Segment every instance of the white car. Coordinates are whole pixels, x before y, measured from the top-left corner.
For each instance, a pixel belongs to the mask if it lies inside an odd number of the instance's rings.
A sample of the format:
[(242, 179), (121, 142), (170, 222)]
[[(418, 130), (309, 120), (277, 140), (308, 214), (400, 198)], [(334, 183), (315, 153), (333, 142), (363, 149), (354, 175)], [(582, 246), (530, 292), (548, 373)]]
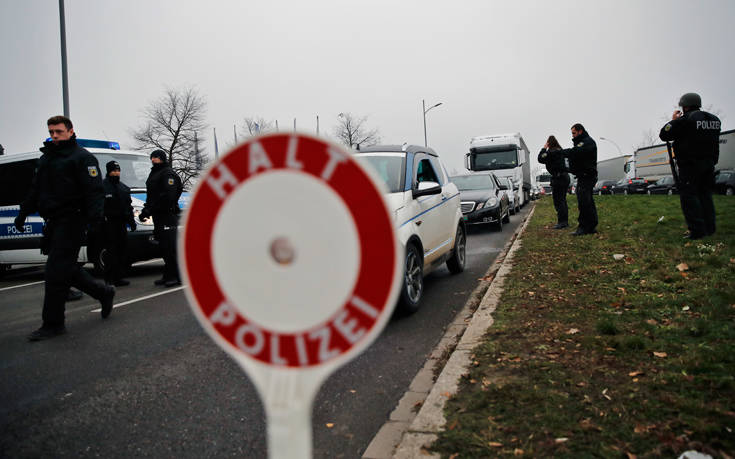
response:
[(356, 158), (371, 167), (387, 186), (387, 200), (393, 213), (399, 239), (405, 250), (404, 281), (398, 305), (407, 313), (418, 311), (424, 288), (424, 275), (445, 263), (453, 274), (463, 272), (465, 265), (466, 231), (461, 209), (459, 191), (449, 178), (436, 153), (430, 148), (408, 145), (383, 145), (364, 148), (356, 153)]

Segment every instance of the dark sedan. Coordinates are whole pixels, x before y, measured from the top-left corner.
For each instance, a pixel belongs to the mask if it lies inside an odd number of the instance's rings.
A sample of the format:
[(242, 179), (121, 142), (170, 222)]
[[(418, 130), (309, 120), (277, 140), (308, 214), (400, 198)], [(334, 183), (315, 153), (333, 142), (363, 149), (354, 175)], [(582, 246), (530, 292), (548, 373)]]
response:
[(715, 180), (715, 186), (714, 188), (716, 193), (728, 195), (730, 196), (735, 195), (735, 170), (722, 170), (717, 173)]
[(669, 175), (670, 176), (665, 176), (656, 182), (647, 186), (647, 194), (666, 194), (670, 195), (677, 194), (678, 192), (673, 176)]
[(612, 188), (617, 182), (613, 180), (599, 180), (595, 185), (593, 189), (593, 194), (603, 195), (604, 194), (612, 194)]
[(504, 223), (510, 223), (509, 202), (507, 194), (501, 190), (500, 182), (492, 172), (450, 177), (451, 182), (455, 183), (460, 192), (461, 207), (464, 219), (469, 224), (477, 224), (488, 223), (493, 224), (500, 232)]
[(634, 178), (632, 179), (623, 179), (613, 186), (612, 194), (621, 194), (625, 195), (632, 194), (646, 194), (649, 183), (648, 180), (641, 178)]

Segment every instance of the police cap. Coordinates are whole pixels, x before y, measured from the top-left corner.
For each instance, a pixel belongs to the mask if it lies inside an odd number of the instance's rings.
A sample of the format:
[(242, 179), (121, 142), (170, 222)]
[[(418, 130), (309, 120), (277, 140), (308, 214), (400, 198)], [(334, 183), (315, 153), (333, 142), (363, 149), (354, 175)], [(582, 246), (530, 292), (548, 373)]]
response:
[(155, 158), (159, 158), (162, 162), (166, 162), (167, 158), (167, 157), (166, 153), (162, 150), (158, 149), (159, 150), (154, 150), (150, 155), (151, 159)]
[(113, 171), (115, 170), (119, 170), (121, 169), (119, 163), (113, 160), (106, 163), (106, 169), (108, 174)]
[(701, 102), (701, 98), (698, 94), (694, 93), (687, 93), (682, 95), (679, 101), (679, 107), (693, 107), (700, 108), (702, 104)]

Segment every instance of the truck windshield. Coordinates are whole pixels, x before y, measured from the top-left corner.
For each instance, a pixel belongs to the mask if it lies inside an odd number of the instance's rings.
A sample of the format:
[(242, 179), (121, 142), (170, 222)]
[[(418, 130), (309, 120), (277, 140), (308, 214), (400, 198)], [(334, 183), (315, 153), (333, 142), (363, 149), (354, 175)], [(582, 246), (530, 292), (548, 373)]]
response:
[(475, 153), (475, 170), (486, 170), (507, 169), (517, 167), (517, 154), (516, 150), (501, 150), (503, 151), (483, 152)]

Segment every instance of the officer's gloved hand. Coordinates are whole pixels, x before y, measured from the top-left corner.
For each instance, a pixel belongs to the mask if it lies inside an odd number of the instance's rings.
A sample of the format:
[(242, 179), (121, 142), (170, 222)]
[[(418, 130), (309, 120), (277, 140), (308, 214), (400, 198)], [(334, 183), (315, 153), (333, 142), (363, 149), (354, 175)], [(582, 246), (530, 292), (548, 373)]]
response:
[(14, 225), (17, 231), (22, 232), (26, 231), (25, 230), (24, 225), (25, 224), (26, 216), (21, 214), (19, 214), (14, 220)]

